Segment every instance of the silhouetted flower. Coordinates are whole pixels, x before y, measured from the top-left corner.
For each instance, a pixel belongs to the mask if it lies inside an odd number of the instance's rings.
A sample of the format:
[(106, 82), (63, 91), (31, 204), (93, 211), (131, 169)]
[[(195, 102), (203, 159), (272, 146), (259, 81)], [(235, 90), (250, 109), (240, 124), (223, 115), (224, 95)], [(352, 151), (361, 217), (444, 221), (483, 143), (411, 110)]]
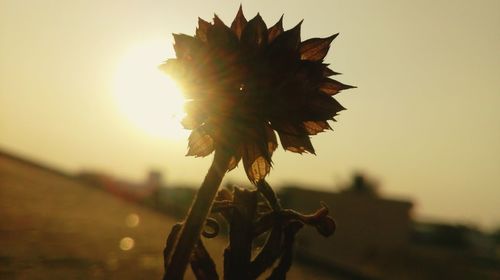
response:
[(236, 17), (229, 28), (215, 15), (213, 24), (200, 19), (195, 37), (182, 34), (174, 34), (176, 58), (169, 60), (161, 67), (181, 84), (187, 99), (186, 108), (187, 117), (182, 121), (185, 128), (192, 130), (189, 140), (189, 150), (187, 155), (202, 157), (209, 155), (216, 149), (223, 149), (232, 156), (227, 170), (234, 169), (242, 158), (247, 177), (254, 183), (265, 177), (270, 171), (272, 154), (277, 147), (276, 130), (284, 149), (297, 153), (314, 152), (309, 136), (331, 128), (327, 121), (334, 119), (338, 112), (344, 109), (332, 96), (342, 90), (352, 87), (327, 77), (337, 74), (323, 62), (332, 41), (338, 34), (325, 38), (314, 38), (301, 42), (300, 35), (300, 24), (284, 32), (281, 19), (269, 29), (259, 14), (247, 22), (240, 7)]

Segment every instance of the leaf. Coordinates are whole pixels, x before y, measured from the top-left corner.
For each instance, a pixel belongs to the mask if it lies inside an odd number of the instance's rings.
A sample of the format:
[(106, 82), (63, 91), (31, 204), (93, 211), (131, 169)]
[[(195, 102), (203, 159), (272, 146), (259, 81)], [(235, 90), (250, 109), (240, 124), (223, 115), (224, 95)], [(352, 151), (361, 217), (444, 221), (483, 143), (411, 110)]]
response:
[(282, 15), (277, 23), (270, 28), (269, 27), (268, 34), (268, 42), (270, 43), (278, 36), (284, 32), (282, 23), (283, 17), (283, 15)]
[(326, 38), (312, 38), (305, 41), (300, 44), (299, 52), (300, 52), (302, 60), (307, 60), (318, 61), (323, 60), (329, 50), (330, 44), (338, 35), (338, 33)]
[(187, 155), (187, 156), (204, 157), (208, 155), (214, 151), (214, 142), (211, 136), (207, 134), (203, 126), (193, 130), (190, 135), (188, 139), (188, 145), (189, 149)]
[(267, 27), (259, 13), (253, 19), (248, 22), (242, 32), (241, 37), (241, 42), (248, 45), (255, 47), (260, 47), (266, 45), (268, 38), (268, 34)]
[(302, 223), (298, 221), (293, 221), (287, 225), (284, 229), (284, 235), (282, 247), (282, 255), (280, 260), (277, 266), (273, 270), (271, 274), (267, 279), (270, 280), (282, 280), (286, 279), (286, 275), (290, 268), (292, 263), (293, 255), (293, 245), (295, 240), (295, 236), (299, 230), (303, 227)]
[(329, 78), (325, 78), (323, 82), (321, 84), (319, 88), (319, 90), (327, 94), (332, 96), (336, 94), (342, 90), (353, 88), (355, 88), (355, 86), (350, 86)]
[(328, 121), (306, 121), (303, 123), (305, 129), (309, 135), (315, 135), (326, 130), (327, 130), (331, 129), (330, 125), (326, 122)]
[(251, 263), (251, 268), (250, 272), (253, 279), (257, 279), (260, 275), (273, 265), (275, 261), (279, 258), (281, 251), (282, 234), (281, 226), (276, 223), (273, 227), (265, 244), (263, 248)]
[(219, 277), (217, 273), (215, 264), (213, 260), (210, 256), (208, 252), (203, 244), (200, 238), (195, 246), (194, 246), (192, 254), (190, 259), (190, 263), (192, 270), (196, 277), (196, 279), (211, 280), (219, 280)]
[(241, 38), (242, 32), (244, 28), (247, 23), (247, 21), (243, 13), (242, 7), (241, 3), (237, 14), (231, 25), (231, 28), (238, 38), (239, 39)]

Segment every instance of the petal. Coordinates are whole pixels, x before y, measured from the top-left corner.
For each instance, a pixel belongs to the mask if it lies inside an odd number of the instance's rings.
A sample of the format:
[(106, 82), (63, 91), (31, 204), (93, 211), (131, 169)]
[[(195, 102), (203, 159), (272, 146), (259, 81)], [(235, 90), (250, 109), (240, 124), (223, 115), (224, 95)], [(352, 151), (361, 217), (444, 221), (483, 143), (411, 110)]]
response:
[(237, 167), (237, 166), (240, 161), (242, 157), (242, 148), (240, 147), (241, 148), (237, 148), (234, 154), (234, 155), (231, 156), (230, 161), (228, 165), (228, 171), (230, 171)]
[(242, 32), (241, 38), (241, 42), (247, 44), (251, 46), (257, 47), (262, 46), (267, 44), (268, 34), (267, 27), (259, 13), (253, 19), (248, 22)]
[(215, 14), (214, 15), (214, 20), (213, 18), (214, 23), (214, 27), (224, 27), (228, 28), (220, 18)]
[(307, 133), (304, 129), (301, 123), (294, 123), (286, 121), (273, 121), (271, 124), (272, 128), (278, 132), (278, 134), (280, 133), (294, 135), (298, 136), (307, 135)]
[(195, 129), (203, 124), (203, 123), (197, 115), (188, 115), (184, 117), (181, 122), (182, 126), (186, 129), (192, 130)]
[(278, 134), (282, 145), (284, 149), (293, 152), (302, 154), (304, 152), (308, 152), (312, 154), (315, 154), (315, 152), (308, 135), (294, 135), (278, 131)]
[(278, 145), (276, 136), (274, 131), (268, 122), (265, 126), (267, 137), (267, 145), (269, 154), (272, 155), (275, 150), (276, 150)]
[(301, 60), (307, 60), (318, 61), (323, 60), (329, 50), (330, 44), (338, 35), (338, 33), (326, 38), (312, 38), (305, 41), (301, 43), (299, 49), (301, 56)]
[(301, 41), (300, 36), (301, 25), (303, 21), (301, 21), (293, 28), (282, 33), (278, 36), (275, 39), (271, 45), (271, 48), (275, 50), (296, 50), (298, 47)]
[(209, 29), (207, 33), (207, 39), (208, 43), (216, 48), (227, 49), (233, 48), (237, 45), (238, 41), (236, 36), (231, 29), (224, 24), (217, 15), (214, 15), (214, 23), (213, 28)]
[(301, 117), (305, 120), (312, 120), (316, 121), (321, 120), (327, 120), (331, 119), (337, 115), (337, 113), (345, 109), (338, 101), (331, 97), (327, 95), (319, 93), (315, 95), (310, 98), (308, 104), (304, 107), (304, 111), (303, 109), (304, 115)]
[(186, 59), (190, 60), (191, 59), (194, 52), (196, 52), (199, 47), (199, 42), (194, 37), (183, 34), (173, 34), (174, 40), (175, 41), (174, 48), (177, 58), (182, 59)]
[(282, 23), (283, 17), (283, 15), (282, 15), (277, 23), (268, 30), (268, 41), (269, 43), (273, 41), (276, 37), (284, 32)]
[(244, 145), (243, 152), (243, 162), (247, 176), (251, 182), (255, 183), (260, 180), (265, 178), (266, 175), (270, 172), (271, 164), (261, 153), (260, 149), (257, 145), (253, 143), (248, 144)]
[(169, 75), (176, 78), (181, 78), (184, 76), (186, 69), (185, 65), (180, 60), (176, 59), (169, 59), (159, 66), (159, 69), (163, 71)]
[(231, 25), (231, 28), (238, 38), (239, 39), (241, 38), (242, 32), (244, 28), (247, 23), (247, 21), (243, 13), (242, 7), (241, 3), (237, 14)]
[(196, 36), (199, 40), (203, 42), (207, 42), (207, 33), (210, 28), (212, 28), (212, 25), (208, 22), (200, 18), (198, 18), (198, 27), (196, 30)]
[(188, 141), (188, 145), (189, 149), (187, 154), (187, 156), (204, 157), (208, 155), (213, 152), (214, 148), (214, 142), (211, 136), (207, 134), (203, 126), (192, 131), (189, 137)]
[(305, 129), (309, 135), (315, 135), (326, 130), (327, 130), (331, 129), (330, 125), (326, 122), (328, 121), (304, 121), (303, 124)]
[(339, 75), (340, 73), (334, 71), (329, 68), (328, 69), (328, 64), (322, 64), (324, 65), (323, 76), (326, 77), (334, 75)]
[(329, 78), (325, 78), (319, 88), (320, 91), (332, 96), (336, 94), (342, 90), (353, 88), (355, 88), (355, 86), (350, 86)]

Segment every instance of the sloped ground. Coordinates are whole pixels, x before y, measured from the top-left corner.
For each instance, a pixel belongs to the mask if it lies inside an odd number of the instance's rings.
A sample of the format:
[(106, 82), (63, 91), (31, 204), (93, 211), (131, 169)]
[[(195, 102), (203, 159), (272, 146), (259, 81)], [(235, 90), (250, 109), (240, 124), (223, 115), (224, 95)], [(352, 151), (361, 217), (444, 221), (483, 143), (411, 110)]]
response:
[[(163, 268), (162, 252), (166, 236), (175, 221), (161, 214), (135, 204), (121, 200), (102, 191), (83, 184), (59, 173), (18, 160), (0, 152), (0, 279), (161, 279)], [(220, 269), (222, 262), (222, 254), (225, 242), (222, 238), (205, 242)], [(307, 268), (295, 266), (290, 274), (288, 279), (330, 279), (327, 277), (314, 276), (315, 272)], [(188, 271), (186, 278), (193, 279), (192, 273)]]

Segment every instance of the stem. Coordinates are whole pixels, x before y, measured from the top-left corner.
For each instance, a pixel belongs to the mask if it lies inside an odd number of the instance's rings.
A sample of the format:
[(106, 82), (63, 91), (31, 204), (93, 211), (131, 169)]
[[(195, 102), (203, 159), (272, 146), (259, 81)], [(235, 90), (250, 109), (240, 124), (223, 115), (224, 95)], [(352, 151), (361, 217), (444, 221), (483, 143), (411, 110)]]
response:
[(204, 180), (195, 197), (177, 240), (163, 279), (174, 280), (182, 280), (194, 246), (198, 241), (206, 219), (210, 211), (212, 204), (221, 182), (227, 170), (230, 157), (229, 153), (216, 149), (213, 161)]

